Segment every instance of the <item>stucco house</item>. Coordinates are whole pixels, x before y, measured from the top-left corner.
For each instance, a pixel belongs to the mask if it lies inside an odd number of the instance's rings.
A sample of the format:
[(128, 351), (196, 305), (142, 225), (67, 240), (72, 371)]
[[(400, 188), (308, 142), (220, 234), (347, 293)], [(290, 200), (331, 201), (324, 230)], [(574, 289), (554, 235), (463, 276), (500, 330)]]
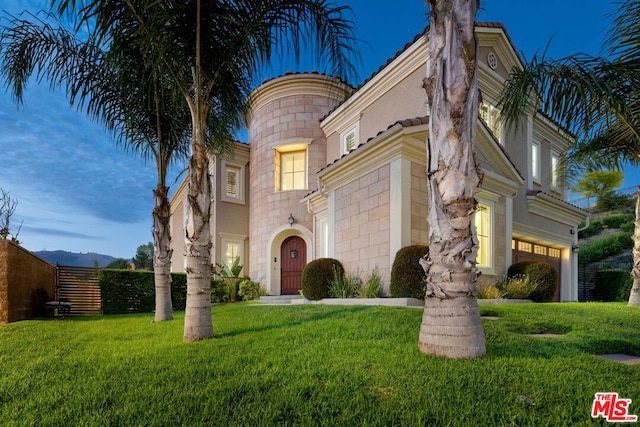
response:
[[(252, 94), (252, 112), (248, 118), (249, 144), (237, 143), (234, 158), (211, 161), (213, 191), (211, 228), (213, 246), (212, 263), (228, 262), (238, 255), (246, 273), (271, 295), (298, 294), (302, 268), (314, 258), (332, 257), (341, 261), (347, 271), (365, 273), (377, 267), (388, 291), (390, 270), (397, 250), (410, 244), (427, 244), (426, 144), (429, 120), (423, 81), (426, 75), (427, 51), (426, 35), (418, 36), (355, 90), (334, 78), (317, 73), (289, 74), (263, 82)], [(482, 273), (479, 282), (490, 283), (502, 278), (512, 263), (528, 259), (546, 260), (558, 270), (560, 279), (559, 301), (577, 301), (577, 227), (587, 214), (566, 201), (567, 192), (559, 173), (560, 159), (571, 139), (557, 124), (532, 110), (522, 117), (518, 126), (508, 127), (501, 125), (495, 103), (509, 70), (520, 61), (502, 23), (478, 23), (480, 106), (475, 151), (483, 178), (476, 197), (480, 205), (475, 217), (479, 241), (478, 267)], [(184, 242), (179, 231), (184, 227), (185, 182), (172, 197), (173, 271), (184, 271)]]

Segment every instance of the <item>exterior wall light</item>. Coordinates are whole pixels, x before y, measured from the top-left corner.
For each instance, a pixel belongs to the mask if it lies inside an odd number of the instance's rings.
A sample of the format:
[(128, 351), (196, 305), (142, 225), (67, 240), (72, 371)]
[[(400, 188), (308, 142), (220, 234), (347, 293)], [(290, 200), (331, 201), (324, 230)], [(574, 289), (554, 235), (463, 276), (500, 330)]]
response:
[(291, 227), (292, 227), (293, 224), (295, 219), (294, 218), (291, 212), (288, 217), (288, 222)]
[(573, 244), (571, 248), (573, 253), (578, 253), (579, 251), (579, 246), (577, 244)]

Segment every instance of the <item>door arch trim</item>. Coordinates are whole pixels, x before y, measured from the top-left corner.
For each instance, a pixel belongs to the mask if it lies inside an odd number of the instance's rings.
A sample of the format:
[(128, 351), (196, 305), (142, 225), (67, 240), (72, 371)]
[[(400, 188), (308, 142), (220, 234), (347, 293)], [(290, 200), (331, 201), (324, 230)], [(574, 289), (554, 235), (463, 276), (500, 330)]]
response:
[(270, 236), (266, 247), (268, 271), (266, 277), (267, 279), (266, 288), (268, 295), (281, 295), (280, 270), (280, 248), (285, 239), (292, 236), (296, 236), (300, 237), (304, 240), (306, 247), (306, 261), (307, 263), (314, 259), (313, 233), (308, 229), (298, 224), (279, 226)]

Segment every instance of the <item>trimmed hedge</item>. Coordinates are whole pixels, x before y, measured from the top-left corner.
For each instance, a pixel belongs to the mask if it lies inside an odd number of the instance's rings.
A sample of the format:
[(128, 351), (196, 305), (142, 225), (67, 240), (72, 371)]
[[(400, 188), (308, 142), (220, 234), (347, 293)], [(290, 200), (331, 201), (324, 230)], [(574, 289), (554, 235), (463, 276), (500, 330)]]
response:
[(529, 279), (537, 283), (536, 289), (530, 294), (528, 298), (537, 302), (548, 302), (552, 300), (558, 286), (558, 272), (549, 264), (545, 262), (532, 260), (530, 261), (525, 261), (513, 264), (509, 267), (507, 275), (511, 278), (521, 276), (528, 276)]
[(302, 291), (305, 298), (311, 300), (318, 300), (330, 297), (331, 282), (334, 276), (334, 270), (337, 270), (340, 274), (344, 275), (344, 269), (340, 261), (332, 258), (319, 258), (308, 263), (303, 270), (302, 279)]
[(412, 245), (400, 249), (396, 254), (392, 267), (390, 281), (390, 291), (391, 297), (412, 298), (425, 299), (425, 294), (426, 276), (424, 270), (419, 262), (420, 258), (428, 253), (428, 246), (424, 245)]
[[(111, 269), (101, 269), (98, 274), (101, 293), (103, 314), (146, 313), (155, 311), (155, 294), (154, 273), (150, 271), (142, 271)], [(171, 289), (173, 310), (184, 310), (186, 305), (186, 275), (182, 273), (171, 273), (172, 281)]]
[(596, 282), (593, 291), (593, 296), (597, 301), (610, 302), (623, 302), (628, 301), (633, 282), (632, 278), (629, 271), (621, 270), (601, 270), (596, 273)]

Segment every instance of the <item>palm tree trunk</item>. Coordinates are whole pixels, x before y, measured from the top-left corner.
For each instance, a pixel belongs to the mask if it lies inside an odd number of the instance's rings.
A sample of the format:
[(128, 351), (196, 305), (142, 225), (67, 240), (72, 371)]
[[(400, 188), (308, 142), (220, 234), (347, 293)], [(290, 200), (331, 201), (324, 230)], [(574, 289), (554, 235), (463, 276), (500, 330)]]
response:
[(155, 301), (155, 311), (154, 322), (172, 320), (171, 276), (170, 272), (172, 251), (170, 247), (171, 238), (169, 226), (170, 216), (170, 206), (168, 198), (168, 194), (169, 188), (159, 183), (154, 192), (155, 206), (153, 212), (154, 261)]
[(485, 343), (476, 296), (476, 271), (477, 239), (471, 218), (477, 205), (473, 195), (480, 181), (473, 152), (473, 143), (478, 112), (478, 95), (476, 45), (474, 22), (479, 0), (429, 0), (431, 11), (429, 35), (429, 64), (425, 83), (430, 109), (430, 132), (428, 144), (428, 166), (429, 208), (427, 221), (429, 226), (429, 252), (421, 261), (427, 277), (425, 304), (419, 338), (419, 348), (423, 353), (451, 358), (464, 358), (479, 357), (485, 354)]
[(637, 196), (635, 212), (635, 223), (633, 239), (634, 244), (633, 251), (633, 267), (631, 273), (633, 284), (630, 294), (628, 304), (629, 306), (640, 307), (640, 185), (637, 188)]
[(203, 138), (202, 129), (197, 129), (193, 138), (199, 143), (192, 144), (192, 154), (189, 167), (189, 177), (187, 222), (185, 232), (186, 248), (187, 297), (186, 302), (184, 332), (183, 337), (184, 341), (195, 341), (213, 337), (213, 329), (211, 313), (211, 258), (210, 215), (210, 188), (208, 170), (208, 160)]
[(193, 98), (188, 100), (192, 118), (193, 129), (191, 148), (192, 152), (189, 164), (189, 185), (187, 197), (188, 203), (187, 220), (185, 233), (186, 245), (186, 254), (187, 292), (183, 341), (195, 341), (214, 337), (211, 313), (211, 253), (210, 218), (211, 194), (206, 132), (206, 119), (208, 111), (203, 91), (201, 59), (200, 55), (201, 5), (199, 0), (196, 3), (196, 35)]

